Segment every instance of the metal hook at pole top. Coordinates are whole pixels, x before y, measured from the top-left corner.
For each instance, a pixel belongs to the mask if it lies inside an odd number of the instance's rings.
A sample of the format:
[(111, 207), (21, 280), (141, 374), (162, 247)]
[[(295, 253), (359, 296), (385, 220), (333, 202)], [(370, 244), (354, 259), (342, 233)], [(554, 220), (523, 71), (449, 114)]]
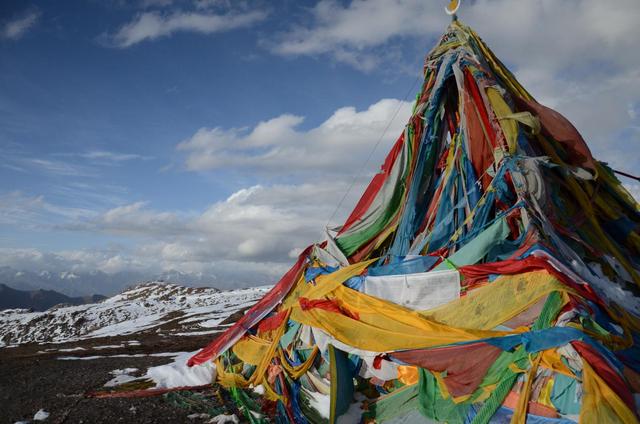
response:
[(462, 0), (450, 0), (449, 4), (445, 7), (445, 11), (448, 15), (452, 16), (453, 21), (457, 20), (457, 12), (460, 7)]

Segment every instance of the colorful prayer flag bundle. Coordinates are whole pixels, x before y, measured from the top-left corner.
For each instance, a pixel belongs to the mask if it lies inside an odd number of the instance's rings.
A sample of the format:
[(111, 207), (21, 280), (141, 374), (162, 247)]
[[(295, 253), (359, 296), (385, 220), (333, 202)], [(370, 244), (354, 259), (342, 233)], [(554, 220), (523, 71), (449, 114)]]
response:
[[(218, 382), (230, 390), (250, 421), (266, 420), (266, 411), (275, 411), (277, 423), (336, 422), (342, 414), (348, 421), (386, 423), (440, 422), (637, 423), (640, 385), (640, 207), (605, 164), (595, 160), (575, 127), (559, 113), (538, 103), (471, 29), (455, 19), (425, 60), (423, 85), (416, 99), (411, 118), (346, 222), (329, 234), (326, 241), (309, 246), (273, 289), (235, 324), (190, 360), (191, 365), (215, 360)], [(247, 394), (252, 387), (262, 393), (259, 403)]]

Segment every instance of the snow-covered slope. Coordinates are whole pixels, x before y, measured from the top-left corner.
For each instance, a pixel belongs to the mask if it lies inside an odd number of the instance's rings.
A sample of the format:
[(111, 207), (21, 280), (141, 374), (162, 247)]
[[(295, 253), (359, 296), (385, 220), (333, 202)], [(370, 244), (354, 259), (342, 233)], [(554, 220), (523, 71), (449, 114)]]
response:
[(223, 322), (233, 314), (248, 307), (257, 301), (268, 291), (269, 287), (242, 289), (221, 292), (212, 288), (191, 288), (149, 281), (98, 303), (52, 309), (42, 312), (31, 312), (17, 309), (0, 311), (0, 347), (32, 342), (47, 343), (57, 343), (99, 337), (125, 335), (150, 331), (175, 335), (215, 333), (225, 326)]

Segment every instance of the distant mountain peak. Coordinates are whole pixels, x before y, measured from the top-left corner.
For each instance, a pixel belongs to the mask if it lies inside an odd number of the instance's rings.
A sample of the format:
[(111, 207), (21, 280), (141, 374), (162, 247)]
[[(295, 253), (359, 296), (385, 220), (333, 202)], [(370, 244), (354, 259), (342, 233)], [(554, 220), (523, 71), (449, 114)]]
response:
[(107, 298), (101, 295), (95, 295), (80, 297), (70, 297), (56, 291), (40, 289), (28, 291), (18, 290), (0, 282), (0, 310), (7, 309), (28, 309), (36, 311), (43, 311), (60, 304), (77, 305), (94, 302)]

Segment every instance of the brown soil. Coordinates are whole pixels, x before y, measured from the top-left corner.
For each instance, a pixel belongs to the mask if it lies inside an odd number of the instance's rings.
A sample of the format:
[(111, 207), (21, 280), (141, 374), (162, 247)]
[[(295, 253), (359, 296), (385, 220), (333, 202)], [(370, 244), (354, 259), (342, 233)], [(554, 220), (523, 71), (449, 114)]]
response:
[[(138, 368), (144, 373), (146, 368), (171, 362), (171, 358), (147, 356), (143, 357), (103, 358), (88, 360), (59, 360), (60, 356), (83, 356), (193, 351), (209, 343), (213, 336), (167, 337), (151, 334), (137, 335), (86, 340), (74, 343), (42, 345), (32, 344), (0, 349), (0, 424), (32, 420), (34, 415), (40, 408), (51, 414), (45, 423), (204, 423), (209, 418), (187, 418), (190, 414), (207, 412), (211, 407), (220, 406), (212, 391), (205, 392), (205, 403), (193, 406), (177, 405), (170, 396), (158, 396), (147, 398), (87, 398), (86, 394), (99, 389), (112, 378), (110, 371), (125, 368)], [(138, 340), (142, 345), (114, 349), (92, 350), (93, 346), (118, 345), (129, 340)], [(44, 351), (48, 349), (66, 349), (80, 346), (86, 349), (72, 352)]]

